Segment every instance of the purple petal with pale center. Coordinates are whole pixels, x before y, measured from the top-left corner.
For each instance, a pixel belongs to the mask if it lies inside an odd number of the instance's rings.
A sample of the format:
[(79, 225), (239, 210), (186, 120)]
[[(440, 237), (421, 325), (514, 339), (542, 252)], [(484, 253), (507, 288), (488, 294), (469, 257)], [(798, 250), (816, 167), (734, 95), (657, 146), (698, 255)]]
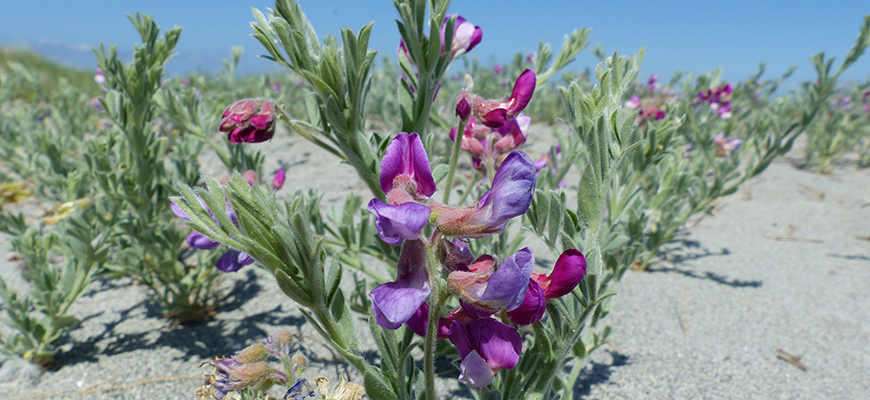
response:
[(390, 205), (376, 198), (370, 201), (367, 208), (376, 216), (375, 223), (380, 238), (385, 242), (392, 245), (397, 245), (401, 243), (403, 239), (418, 239), (420, 232), (427, 222), (431, 210), (427, 207), (423, 205), (411, 202), (406, 203), (396, 206)]
[(490, 385), (492, 382), (494, 374), (491, 368), (476, 350), (472, 350), (461, 362), (459, 380), (471, 388), (478, 388)]
[(381, 163), (380, 182), (383, 192), (387, 193), (393, 189), (393, 181), (399, 175), (403, 174), (411, 177), (418, 183), (418, 193), (428, 196), (433, 195), (436, 189), (434, 180), (432, 176), (428, 156), (417, 133), (409, 134), (401, 131), (393, 140), (387, 148), (386, 153)]

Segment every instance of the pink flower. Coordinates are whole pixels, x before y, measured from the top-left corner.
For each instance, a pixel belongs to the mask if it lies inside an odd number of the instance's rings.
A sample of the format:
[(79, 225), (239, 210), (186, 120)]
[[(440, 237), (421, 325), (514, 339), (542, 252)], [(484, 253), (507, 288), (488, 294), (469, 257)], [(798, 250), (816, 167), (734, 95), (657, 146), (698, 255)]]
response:
[(500, 100), (485, 100), (475, 96), (474, 103), (474, 113), (481, 123), (491, 128), (498, 128), (504, 125), (508, 120), (512, 119), (525, 109), (532, 97), (536, 86), (536, 74), (530, 69), (526, 69), (518, 77), (508, 100), (504, 102)]
[(286, 175), (285, 169), (281, 168), (276, 171), (273, 178), (270, 183), (271, 188), (276, 191), (281, 189), (285, 183)]
[(714, 137), (713, 143), (716, 147), (716, 155), (721, 157), (730, 158), (733, 152), (737, 150), (742, 143), (742, 139), (726, 139), (723, 132), (721, 132)]
[(243, 99), (228, 107), (222, 116), (223, 122), (220, 127), (220, 131), (228, 133), (228, 140), (233, 143), (257, 143), (269, 140), (273, 137), (275, 130), (275, 119), (276, 113), (274, 104), (270, 100), (250, 99)]

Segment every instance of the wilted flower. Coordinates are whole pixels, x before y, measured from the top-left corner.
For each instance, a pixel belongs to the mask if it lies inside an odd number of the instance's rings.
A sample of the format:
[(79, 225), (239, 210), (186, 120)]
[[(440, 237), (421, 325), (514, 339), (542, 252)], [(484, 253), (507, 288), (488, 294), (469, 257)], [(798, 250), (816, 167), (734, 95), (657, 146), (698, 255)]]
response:
[(425, 244), (419, 240), (409, 240), (403, 245), (397, 266), (398, 274), (396, 281), (380, 285), (370, 292), (369, 296), (372, 302), (372, 308), (377, 324), (387, 329), (397, 329), (414, 315), (429, 296), (430, 290), (425, 264)]
[(234, 144), (247, 143), (257, 143), (269, 140), (273, 137), (275, 130), (275, 124), (276, 110), (273, 102), (269, 100), (257, 99), (243, 99), (228, 107), (222, 115), (223, 121), (219, 130), (228, 134), (228, 140)]
[(533, 163), (529, 156), (521, 151), (514, 151), (508, 155), (495, 174), (492, 186), (481, 198), (476, 204), (459, 208), (430, 203), (437, 227), (443, 235), (473, 238), (487, 237), (502, 230), (509, 219), (524, 214), (530, 206), (536, 182), (536, 174)]
[(491, 384), (494, 376), (498, 371), (515, 367), (519, 359), (519, 355), (522, 350), (522, 338), (515, 329), (491, 318), (486, 318), (463, 323), (453, 320), (448, 338), (456, 348), (461, 358), (459, 380), (471, 388), (479, 388)]

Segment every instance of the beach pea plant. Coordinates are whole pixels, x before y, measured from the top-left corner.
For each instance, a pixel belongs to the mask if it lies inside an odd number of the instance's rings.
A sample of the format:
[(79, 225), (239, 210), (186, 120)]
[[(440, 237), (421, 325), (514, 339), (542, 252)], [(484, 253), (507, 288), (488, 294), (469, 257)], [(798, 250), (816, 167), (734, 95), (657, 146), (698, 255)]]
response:
[[(254, 35), (267, 48), (269, 58), (303, 76), (313, 90), (307, 96), (309, 122), (282, 115), (297, 132), (353, 166), (372, 191), (366, 214), (357, 217), (362, 201), (349, 196), (341, 218), (323, 218), (316, 206), (317, 196), (298, 194), (285, 203), (236, 174), (225, 184), (207, 176), (205, 188), (179, 184), (181, 196), (173, 199), (192, 227), (207, 238), (249, 255), (272, 273), (283, 292), (300, 306), (307, 320), (362, 376), (368, 397), (376, 399), (436, 398), (436, 350), (454, 348), (460, 381), (482, 398), (533, 398), (570, 397), (584, 358), (604, 341), (608, 333), (589, 333), (585, 328), (603, 301), (614, 294), (601, 284), (603, 262), (600, 241), (614, 165), (633, 144), (621, 138), (633, 129), (634, 114), (622, 108), (622, 97), (636, 70), (637, 60), (614, 55), (596, 70), (599, 86), (587, 93), (575, 84), (562, 91), (570, 120), (582, 143), (584, 164), (577, 208), (565, 207), (564, 192), (537, 192), (554, 200), (545, 207), (537, 201), (534, 233), (548, 228), (550, 253), (556, 260), (537, 272), (535, 252), (523, 245), (524, 235), (515, 230), (521, 217), (528, 213), (536, 196), (537, 173), (533, 159), (518, 148), (524, 140), (522, 111), (533, 97), (538, 75), (531, 69), (521, 72), (504, 99), (485, 99), (474, 94), (470, 83), (455, 104), (455, 142), (447, 168), (434, 168), (427, 145), (436, 134), (448, 137), (448, 131), (428, 131), (431, 105), (447, 63), (476, 44), (482, 32), (467, 21), (446, 13), (448, 2), (394, 1), (401, 18), (399, 28), (408, 59), (400, 60), (405, 82), (398, 99), (407, 131), (384, 136), (364, 131), (364, 107), (374, 53), (366, 48), (370, 24), (357, 31), (342, 30), (342, 47), (330, 36), (320, 43), (296, 2), (280, 1), (268, 15), (255, 11)], [(472, 116), (486, 129), (465, 144), (481, 147), (482, 178), (457, 191), (462, 195), (456, 202), (451, 187), (466, 128)], [(377, 365), (364, 358), (352, 312), (366, 315), (381, 358)], [(242, 100), (225, 111), (222, 126), (245, 127), (233, 119), (242, 108), (254, 129), (259, 103)], [(340, 283), (346, 267), (372, 276), (374, 286), (358, 282), (354, 291), (367, 290), (366, 295), (346, 294)], [(351, 261), (355, 252), (376, 256), (391, 271), (387, 277)], [(585, 43), (569, 40), (553, 65), (564, 66)], [(560, 371), (571, 364), (574, 372), (566, 378)], [(422, 352), (422, 368), (413, 359)], [(428, 36), (422, 29), (428, 20)]]

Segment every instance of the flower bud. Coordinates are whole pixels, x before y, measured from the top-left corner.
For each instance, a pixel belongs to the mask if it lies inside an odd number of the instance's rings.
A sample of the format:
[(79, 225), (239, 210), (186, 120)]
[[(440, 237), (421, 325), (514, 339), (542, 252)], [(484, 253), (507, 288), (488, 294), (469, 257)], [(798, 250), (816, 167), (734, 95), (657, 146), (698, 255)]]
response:
[(276, 112), (274, 103), (270, 100), (252, 99), (243, 99), (228, 107), (222, 116), (223, 120), (219, 130), (228, 134), (228, 140), (233, 143), (257, 143), (269, 140), (273, 137), (275, 129), (275, 120)]
[(283, 187), (286, 177), (286, 173), (284, 169), (278, 169), (275, 173), (270, 185), (273, 190), (279, 190)]
[(467, 120), (471, 113), (471, 107), (469, 101), (469, 94), (464, 91), (459, 96), (455, 111), (456, 115), (462, 120)]

